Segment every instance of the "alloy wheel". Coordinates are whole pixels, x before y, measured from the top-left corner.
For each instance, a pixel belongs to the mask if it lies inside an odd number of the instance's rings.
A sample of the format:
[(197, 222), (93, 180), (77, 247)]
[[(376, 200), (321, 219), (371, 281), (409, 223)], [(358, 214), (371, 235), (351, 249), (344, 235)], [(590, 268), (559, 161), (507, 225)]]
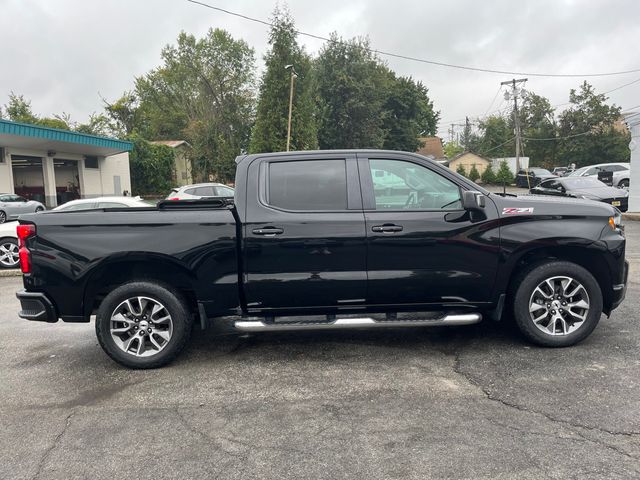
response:
[(6, 213), (4, 211), (0, 211), (0, 224), (5, 223), (5, 222), (7, 219)]
[(173, 333), (173, 323), (172, 318), (165, 306), (153, 298), (141, 296), (127, 298), (115, 308), (110, 317), (110, 331), (113, 341), (122, 351), (137, 357), (149, 357), (157, 354), (169, 344)]
[(589, 313), (590, 305), (589, 296), (585, 287), (574, 278), (566, 276), (554, 276), (544, 280), (535, 288), (530, 298), (529, 307), (530, 317), (536, 327), (545, 334), (554, 336), (571, 334), (584, 324)]
[(0, 243), (0, 262), (4, 267), (13, 268), (18, 266), (19, 262), (19, 258), (18, 247), (15, 243), (9, 242)]

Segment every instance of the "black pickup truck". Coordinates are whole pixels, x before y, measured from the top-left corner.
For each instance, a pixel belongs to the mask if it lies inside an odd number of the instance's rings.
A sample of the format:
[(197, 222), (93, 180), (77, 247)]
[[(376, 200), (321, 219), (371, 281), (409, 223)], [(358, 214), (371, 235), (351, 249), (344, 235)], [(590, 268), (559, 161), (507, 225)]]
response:
[(133, 369), (163, 366), (178, 355), (197, 323), (204, 327), (210, 322), (239, 332), (459, 325), (477, 323), (484, 317), (497, 321), (514, 320), (527, 339), (544, 346), (569, 346), (591, 334), (603, 313), (609, 315), (624, 298), (626, 287), (625, 239), (619, 211), (608, 205), (585, 200), (493, 194), (448, 169), (417, 154), (371, 150), (272, 153), (238, 157), (235, 198), (226, 200), (166, 201), (153, 208), (110, 209), (105, 211), (49, 212), (21, 217), (18, 232), (25, 290), (17, 293), (25, 320), (87, 322), (96, 314), (95, 329), (102, 348), (116, 361)]

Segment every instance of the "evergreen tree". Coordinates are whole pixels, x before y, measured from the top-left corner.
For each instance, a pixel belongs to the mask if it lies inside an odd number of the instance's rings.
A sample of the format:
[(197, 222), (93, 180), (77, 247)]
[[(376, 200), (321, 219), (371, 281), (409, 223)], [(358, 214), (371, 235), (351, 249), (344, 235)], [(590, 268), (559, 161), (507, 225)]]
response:
[(474, 182), (475, 182), (480, 178), (480, 174), (477, 169), (475, 164), (473, 164), (471, 169), (470, 170), (469, 175), (469, 179)]
[(287, 66), (292, 64), (297, 74), (294, 83), (290, 150), (305, 150), (317, 148), (317, 132), (314, 115), (314, 106), (312, 86), (313, 77), (311, 59), (297, 42), (294, 22), (288, 11), (275, 7), (269, 41), (271, 48), (265, 57), (266, 68), (261, 83), (255, 124), (252, 131), (250, 146), (250, 152), (265, 152), (282, 151), (286, 149), (291, 73)]
[(494, 172), (491, 164), (489, 164), (482, 174), (481, 177), (483, 184), (490, 185), (496, 183), (496, 176), (495, 172)]
[(460, 164), (459, 164), (456, 170), (457, 173), (463, 176), (466, 176), (466, 173), (464, 165)]
[(326, 149), (355, 148), (381, 148), (384, 144), (387, 134), (385, 123), (388, 112), (385, 106), (392, 77), (387, 68), (381, 64), (370, 48), (368, 40), (362, 39), (343, 40), (334, 33), (322, 49), (316, 62), (317, 76), (318, 139), (321, 148)]
[(500, 166), (496, 174), (496, 182), (501, 185), (510, 185), (515, 181), (514, 176), (505, 160), (500, 163)]

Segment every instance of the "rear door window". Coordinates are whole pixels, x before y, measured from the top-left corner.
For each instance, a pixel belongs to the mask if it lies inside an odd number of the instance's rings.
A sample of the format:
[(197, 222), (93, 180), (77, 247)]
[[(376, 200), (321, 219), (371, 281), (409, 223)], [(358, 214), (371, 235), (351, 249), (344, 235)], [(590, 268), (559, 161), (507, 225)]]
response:
[(198, 187), (194, 189), (196, 192), (191, 194), (194, 195), (204, 197), (212, 197), (216, 196), (213, 186), (204, 186), (202, 187)]
[(319, 211), (347, 210), (347, 185), (346, 162), (342, 159), (332, 159), (330, 160), (315, 160), (280, 162), (273, 162), (269, 163), (267, 201), (269, 205), (286, 210)]

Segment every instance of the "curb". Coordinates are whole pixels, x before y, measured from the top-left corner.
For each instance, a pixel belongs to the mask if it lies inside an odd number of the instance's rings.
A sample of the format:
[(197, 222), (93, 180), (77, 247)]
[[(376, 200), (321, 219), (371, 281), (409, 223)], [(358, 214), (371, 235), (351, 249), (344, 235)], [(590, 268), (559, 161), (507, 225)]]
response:
[(22, 276), (22, 274), (21, 270), (17, 269), (7, 269), (5, 270), (0, 270), (0, 278), (5, 277), (17, 277)]
[(640, 221), (640, 213), (635, 212), (633, 213), (623, 213), (622, 216), (624, 220), (631, 221)]

